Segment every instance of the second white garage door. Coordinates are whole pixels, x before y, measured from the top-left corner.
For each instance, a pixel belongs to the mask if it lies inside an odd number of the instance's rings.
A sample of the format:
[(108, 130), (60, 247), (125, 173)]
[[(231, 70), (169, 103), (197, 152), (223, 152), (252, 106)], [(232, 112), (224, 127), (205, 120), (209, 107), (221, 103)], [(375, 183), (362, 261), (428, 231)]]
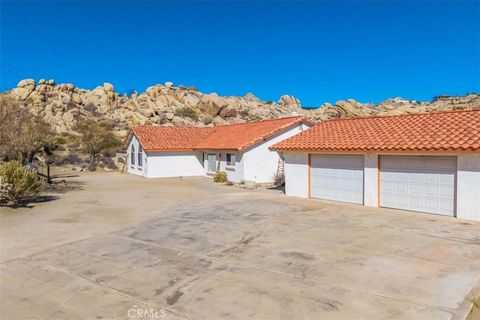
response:
[(316, 155), (312, 154), (310, 157), (310, 196), (316, 198), (363, 204), (363, 179), (364, 155)]
[(455, 211), (455, 186), (456, 164), (456, 157), (416, 156), (380, 156), (380, 205), (386, 207), (439, 214), (453, 216)]

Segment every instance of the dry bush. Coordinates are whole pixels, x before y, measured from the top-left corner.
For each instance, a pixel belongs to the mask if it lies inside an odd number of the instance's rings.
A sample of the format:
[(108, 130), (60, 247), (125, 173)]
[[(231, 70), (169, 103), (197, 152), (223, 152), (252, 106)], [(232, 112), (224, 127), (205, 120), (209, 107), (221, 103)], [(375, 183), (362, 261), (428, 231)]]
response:
[(42, 183), (36, 172), (33, 171), (25, 167), (18, 161), (11, 161), (0, 164), (0, 202), (4, 203), (8, 206), (16, 206), (21, 202), (33, 199), (41, 190)]
[(216, 172), (213, 178), (213, 181), (217, 183), (224, 183), (228, 182), (228, 178), (227, 173), (222, 171), (217, 171), (219, 172)]

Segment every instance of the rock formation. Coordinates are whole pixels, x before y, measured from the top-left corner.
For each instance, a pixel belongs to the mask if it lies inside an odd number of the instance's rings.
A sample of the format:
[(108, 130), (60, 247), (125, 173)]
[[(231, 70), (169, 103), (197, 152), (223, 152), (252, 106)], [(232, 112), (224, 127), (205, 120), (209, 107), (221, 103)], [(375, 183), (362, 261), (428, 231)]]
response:
[(114, 84), (106, 83), (91, 90), (81, 89), (72, 84), (56, 84), (54, 80), (40, 80), (36, 82), (32, 79), (20, 80), (16, 88), (1, 94), (3, 96), (9, 95), (29, 108), (31, 112), (39, 116), (52, 125), (55, 131), (59, 133), (71, 132), (77, 121), (83, 118), (93, 118), (112, 123), (120, 136), (125, 136), (130, 126), (136, 124), (155, 124), (169, 126), (211, 126), (277, 117), (294, 114), (304, 114), (316, 121), (320, 121), (332, 118), (359, 116), (395, 114), (480, 107), (480, 94), (472, 94), (458, 97), (440, 96), (429, 102), (408, 101), (400, 98), (390, 99), (376, 105), (368, 103), (363, 104), (351, 99), (333, 104), (326, 103), (316, 109), (302, 109), (300, 101), (293, 96), (283, 95), (278, 102), (264, 102), (250, 93), (242, 97), (234, 96), (220, 96), (215, 93), (204, 94), (192, 87), (176, 86), (171, 82), (167, 82), (163, 85), (159, 84), (149, 87), (142, 93), (133, 92), (130, 96), (115, 92)]

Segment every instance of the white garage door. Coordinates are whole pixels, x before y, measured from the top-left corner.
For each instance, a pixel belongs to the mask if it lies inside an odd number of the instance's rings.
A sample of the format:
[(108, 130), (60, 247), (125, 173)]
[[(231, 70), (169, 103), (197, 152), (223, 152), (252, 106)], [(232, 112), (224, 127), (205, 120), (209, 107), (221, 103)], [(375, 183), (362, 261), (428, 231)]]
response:
[(312, 155), (310, 157), (310, 184), (310, 193), (311, 197), (323, 199), (363, 204), (363, 175), (364, 159), (363, 155)]
[(456, 164), (456, 157), (402, 156), (380, 156), (380, 205), (386, 207), (439, 214), (453, 216), (455, 211), (455, 186)]

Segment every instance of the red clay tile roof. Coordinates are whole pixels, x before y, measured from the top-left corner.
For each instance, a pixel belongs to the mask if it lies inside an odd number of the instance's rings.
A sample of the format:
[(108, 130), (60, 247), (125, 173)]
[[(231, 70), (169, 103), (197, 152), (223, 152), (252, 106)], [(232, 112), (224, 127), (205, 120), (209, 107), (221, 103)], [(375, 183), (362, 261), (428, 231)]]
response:
[(216, 127), (214, 132), (205, 139), (195, 146), (195, 149), (234, 150), (243, 150), (274, 135), (282, 130), (305, 121), (304, 116), (292, 116), (281, 118), (250, 122), (239, 124), (228, 125)]
[(356, 118), (340, 119), (325, 121), (297, 135), (273, 145), (270, 150), (289, 151), (361, 152), (439, 152), (469, 152), (480, 153), (480, 109), (472, 110), (420, 113), (396, 116), (379, 116)]
[[(201, 141), (208, 137), (214, 130), (214, 128), (182, 127), (172, 127), (150, 126), (133, 126), (131, 130), (135, 135), (139, 141), (142, 147), (146, 151), (186, 151), (193, 150), (193, 147)], [(131, 139), (127, 138), (127, 143)]]
[(293, 116), (282, 118), (250, 122), (209, 128), (203, 127), (172, 127), (150, 126), (133, 126), (125, 143), (128, 144), (133, 133), (137, 138), (145, 151), (188, 151), (196, 149), (235, 150), (242, 150), (254, 144), (262, 141), (277, 133), (282, 130), (303, 122), (311, 123), (302, 116)]

